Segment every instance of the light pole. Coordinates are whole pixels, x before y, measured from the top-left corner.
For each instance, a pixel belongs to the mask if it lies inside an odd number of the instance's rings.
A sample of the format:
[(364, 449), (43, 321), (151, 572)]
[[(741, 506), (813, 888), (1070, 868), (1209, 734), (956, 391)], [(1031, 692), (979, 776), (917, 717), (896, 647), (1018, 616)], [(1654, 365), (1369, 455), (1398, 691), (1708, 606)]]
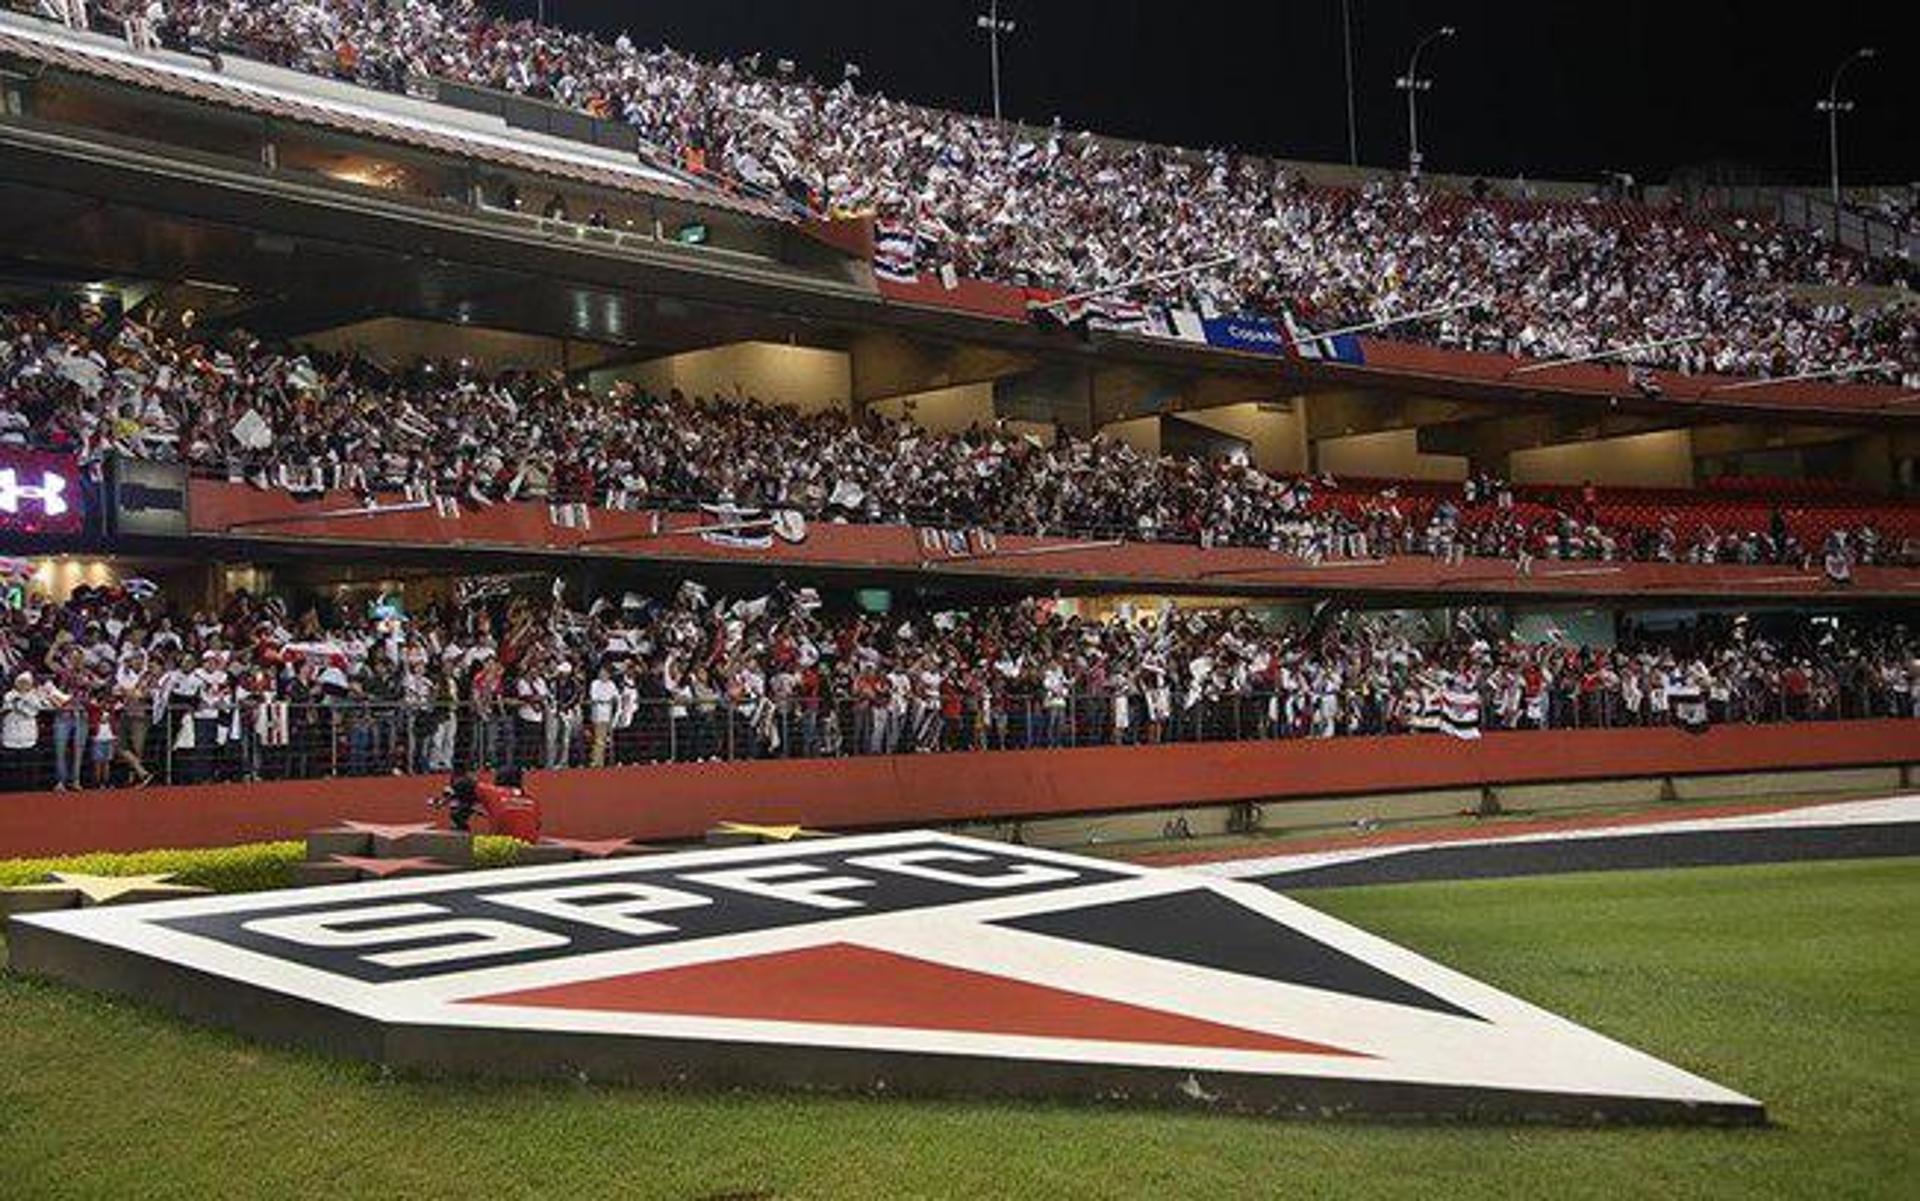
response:
[(1351, 0), (1342, 0), (1343, 41), (1346, 91), (1346, 111), (1350, 166), (1358, 166), (1357, 145), (1357, 129), (1353, 74), (1352, 23)]
[(1831, 199), (1835, 209), (1836, 225), (1841, 204), (1841, 181), (1838, 139), (1838, 116), (1844, 112), (1851, 112), (1854, 106), (1852, 101), (1841, 101), (1838, 91), (1842, 76), (1851, 65), (1857, 61), (1874, 58), (1877, 54), (1875, 47), (1862, 47), (1843, 60), (1833, 73), (1827, 98), (1817, 103), (1816, 109), (1827, 114), (1829, 127)]
[(1422, 52), (1434, 41), (1455, 36), (1455, 27), (1447, 25), (1430, 32), (1417, 43), (1412, 53), (1406, 74), (1396, 80), (1396, 87), (1407, 92), (1408, 104), (1409, 138), (1408, 167), (1410, 178), (1417, 178), (1420, 172), (1421, 160), (1418, 139), (1417, 108), (1417, 94), (1432, 87), (1432, 80), (1419, 78), (1418, 65)]
[(990, 60), (994, 118), (997, 123), (1002, 119), (999, 42), (1002, 34), (1012, 34), (1016, 29), (1016, 24), (1012, 19), (1002, 20), (999, 15), (999, 0), (991, 0), (989, 13), (976, 17), (976, 27), (987, 32), (990, 44)]

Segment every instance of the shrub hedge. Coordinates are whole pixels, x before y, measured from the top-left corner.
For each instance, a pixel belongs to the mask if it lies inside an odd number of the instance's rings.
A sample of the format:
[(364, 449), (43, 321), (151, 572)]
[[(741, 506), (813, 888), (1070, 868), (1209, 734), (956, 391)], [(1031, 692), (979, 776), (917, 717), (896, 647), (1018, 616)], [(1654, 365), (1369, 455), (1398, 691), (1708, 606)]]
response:
[[(304, 842), (285, 841), (191, 850), (164, 849), (129, 853), (93, 853), (74, 856), (0, 861), (0, 887), (43, 882), (51, 871), (59, 871), (109, 876), (122, 876), (172, 873), (178, 883), (205, 887), (221, 893), (260, 891), (289, 886), (292, 866), (305, 858)], [(519, 844), (510, 838), (483, 835), (475, 838), (476, 867), (502, 867), (514, 864)]]

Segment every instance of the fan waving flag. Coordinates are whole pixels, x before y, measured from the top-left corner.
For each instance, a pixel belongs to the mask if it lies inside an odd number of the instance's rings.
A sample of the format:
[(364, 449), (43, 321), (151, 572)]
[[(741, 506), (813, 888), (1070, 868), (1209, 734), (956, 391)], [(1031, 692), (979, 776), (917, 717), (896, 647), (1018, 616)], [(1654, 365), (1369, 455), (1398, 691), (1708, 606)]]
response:
[(1479, 694), (1471, 689), (1455, 686), (1443, 690), (1436, 698), (1436, 730), (1462, 740), (1473, 740), (1481, 737), (1481, 704)]
[(1668, 698), (1675, 723), (1682, 729), (1690, 733), (1705, 733), (1711, 724), (1705, 696), (1697, 684), (1689, 681), (1677, 684), (1669, 689)]

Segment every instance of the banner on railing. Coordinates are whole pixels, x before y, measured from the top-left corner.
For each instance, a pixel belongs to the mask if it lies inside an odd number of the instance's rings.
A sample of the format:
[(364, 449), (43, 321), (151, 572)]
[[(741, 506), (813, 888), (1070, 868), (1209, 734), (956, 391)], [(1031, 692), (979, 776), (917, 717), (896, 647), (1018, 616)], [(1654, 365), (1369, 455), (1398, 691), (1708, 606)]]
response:
[(700, 505), (701, 510), (708, 523), (698, 529), (701, 540), (713, 546), (737, 550), (769, 550), (777, 540), (790, 546), (804, 543), (808, 535), (806, 519), (799, 511), (786, 509), (767, 510), (728, 503)]
[(1201, 323), (1207, 343), (1216, 347), (1247, 353), (1360, 365), (1365, 361), (1358, 338), (1348, 333), (1329, 337), (1317, 336), (1291, 313), (1283, 312), (1278, 319), (1252, 315), (1205, 319)]
[(873, 268), (876, 276), (889, 282), (911, 284), (918, 281), (916, 234), (911, 230), (901, 226), (881, 225), (875, 228)]
[(1200, 344), (1207, 342), (1205, 326), (1200, 314), (1191, 310), (1156, 306), (1149, 309), (1147, 325), (1141, 332), (1143, 336), (1155, 339)]
[(1114, 295), (1059, 303), (1052, 292), (1029, 289), (1029, 315), (1042, 326), (1057, 323), (1076, 330), (1131, 334), (1154, 340), (1206, 346), (1247, 354), (1361, 365), (1366, 361), (1360, 340), (1352, 334), (1318, 335), (1294, 314), (1283, 310), (1277, 318), (1258, 314), (1207, 316), (1193, 310), (1163, 305), (1142, 305)]
[(111, 510), (114, 532), (122, 534), (153, 535), (183, 535), (189, 532), (187, 471), (182, 465), (141, 460), (118, 456), (112, 462)]
[(1280, 356), (1287, 354), (1288, 344), (1278, 323), (1264, 317), (1253, 315), (1238, 315), (1227, 317), (1204, 319), (1203, 326), (1207, 342), (1210, 346), (1247, 353)]
[(946, 529), (935, 527), (922, 527), (918, 533), (922, 552), (926, 557), (970, 558), (991, 556), (998, 551), (997, 538), (992, 532), (983, 528), (964, 529)]

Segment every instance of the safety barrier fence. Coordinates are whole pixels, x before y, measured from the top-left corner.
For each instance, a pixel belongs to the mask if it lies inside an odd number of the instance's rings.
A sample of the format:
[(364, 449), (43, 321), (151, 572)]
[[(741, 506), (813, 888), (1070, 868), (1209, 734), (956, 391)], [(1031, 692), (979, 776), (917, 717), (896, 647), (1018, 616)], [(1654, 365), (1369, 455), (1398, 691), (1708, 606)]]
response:
[[(1439, 738), (1469, 732), (1650, 728), (1676, 724), (1673, 708), (1643, 695), (1634, 704), (1615, 689), (1549, 692), (1535, 706), (1500, 706), (1483, 697), (1481, 726), (1454, 727), (1381, 695), (1248, 692), (1164, 697), (1140, 693), (1011, 698), (985, 705), (974, 699), (879, 702), (803, 698), (735, 703), (725, 698), (647, 698), (619, 709), (368, 703), (258, 704), (175, 710), (58, 708), (39, 712), (8, 697), (7, 745), (0, 749), (0, 792), (427, 774), (512, 766), (533, 770), (669, 764), (1317, 739), (1430, 731)], [(1797, 695), (1766, 687), (1728, 690), (1705, 701), (1708, 725), (1746, 725), (1915, 717), (1916, 699), (1892, 688), (1862, 686)]]

